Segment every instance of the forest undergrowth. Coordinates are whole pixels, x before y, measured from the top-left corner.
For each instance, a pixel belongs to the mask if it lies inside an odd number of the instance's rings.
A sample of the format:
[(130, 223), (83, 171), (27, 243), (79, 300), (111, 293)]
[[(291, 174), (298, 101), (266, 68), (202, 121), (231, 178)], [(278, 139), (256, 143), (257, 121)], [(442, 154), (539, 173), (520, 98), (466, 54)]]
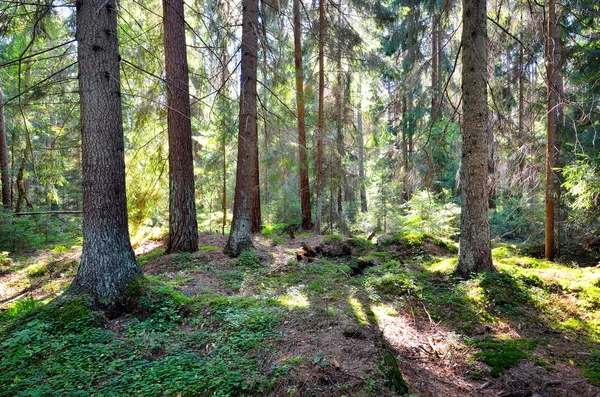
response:
[(416, 229), (373, 239), (303, 234), (290, 238), (267, 228), (265, 235), (254, 237), (257, 249), (232, 260), (221, 252), (227, 238), (216, 234), (201, 234), (199, 252), (165, 255), (161, 241), (146, 240), (137, 248), (138, 260), (146, 275), (134, 284), (117, 312), (98, 312), (85, 297), (63, 294), (75, 273), (81, 248), (60, 246), (22, 256), (3, 254), (0, 260), (0, 396), (126, 396), (210, 396), (397, 396), (595, 396), (600, 394), (600, 267), (579, 267), (576, 262), (555, 263), (523, 255), (519, 246), (498, 243), (492, 252), (497, 271), (462, 280), (453, 273), (457, 248), (452, 241), (431, 236)]

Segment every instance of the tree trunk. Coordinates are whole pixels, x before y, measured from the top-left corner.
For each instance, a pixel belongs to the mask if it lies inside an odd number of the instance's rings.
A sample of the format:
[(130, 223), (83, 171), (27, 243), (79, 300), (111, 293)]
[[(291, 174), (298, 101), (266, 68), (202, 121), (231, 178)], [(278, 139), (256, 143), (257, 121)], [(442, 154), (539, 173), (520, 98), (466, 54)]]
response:
[(5, 209), (12, 209), (11, 191), (9, 169), (9, 159), (6, 133), (4, 115), (4, 103), (2, 85), (2, 77), (0, 74), (0, 181), (2, 185), (2, 204)]
[[(25, 134), (25, 147), (22, 160), (16, 178), (17, 194), (17, 200), (15, 208), (15, 212), (21, 212), (24, 203), (27, 203), (30, 208), (31, 206), (27, 198), (27, 191), (24, 178), (25, 169), (29, 160), (32, 150), (30, 133), (28, 124), (29, 106), (28, 104), (21, 105), (21, 97), (19, 97), (19, 105), (22, 117)], [(31, 75), (31, 63), (27, 63), (26, 68), (25, 66), (24, 86), (22, 90), (25, 91), (29, 88)]]
[(256, 164), (255, 142), (257, 138), (256, 118), (257, 114), (257, 69), (258, 47), (258, 0), (243, 0), (241, 63), (241, 80), (238, 149), (235, 194), (234, 198), (233, 219), (229, 239), (224, 251), (229, 255), (236, 257), (245, 249), (254, 247), (251, 234), (252, 210), (254, 203), (254, 168)]
[(402, 106), (401, 110), (402, 114), (402, 151), (403, 173), (402, 199), (403, 203), (409, 201), (411, 197), (410, 191), (409, 180), (409, 152), (408, 137), (409, 133), (408, 128), (409, 126), (407, 116), (408, 118), (408, 111), (407, 98), (406, 93), (403, 93), (402, 100)]
[(324, 116), (324, 46), (325, 24), (325, 0), (319, 0), (319, 28), (318, 47), (319, 69), (319, 97), (318, 110), (317, 133), (317, 157), (316, 196), (316, 209), (315, 228), (317, 233), (321, 234), (322, 200), (322, 190), (323, 168), (322, 164), (323, 158), (323, 138)]
[(308, 163), (306, 143), (305, 122), (305, 113), (302, 62), (301, 37), (300, 12), (299, 0), (293, 0), (294, 28), (294, 52), (295, 68), (296, 90), (297, 113), (298, 119), (298, 148), (299, 152), (300, 184), (299, 189), (301, 205), (302, 219), (302, 229), (306, 231), (311, 230), (313, 226), (310, 202), (310, 196), (308, 172)]
[(83, 225), (83, 247), (80, 266), (71, 288), (88, 293), (108, 303), (114, 302), (120, 297), (131, 280), (142, 272), (136, 263), (134, 253), (131, 247), (128, 230), (125, 181), (124, 145), (120, 83), (119, 55), (117, 33), (117, 13), (115, 0), (83, 0), (78, 3), (76, 18), (78, 49), (80, 109), (82, 140), (83, 196), (84, 204)]
[(357, 117), (358, 142), (359, 178), (360, 194), (361, 208), (361, 212), (367, 212), (367, 201), (365, 181), (365, 164), (364, 141), (364, 134), (362, 112), (362, 93), (359, 84), (358, 94)]
[(254, 172), (254, 176), (253, 180), (254, 184), (253, 188), (254, 190), (254, 197), (252, 211), (252, 222), (251, 231), (253, 234), (260, 233), (262, 221), (261, 220), (261, 213), (260, 190), (259, 160), (258, 133), (258, 122), (256, 122), (256, 129), (254, 147), (255, 156), (254, 157), (255, 161)]
[(553, 260), (555, 255), (555, 222), (554, 218), (555, 214), (555, 176), (554, 172), (556, 153), (556, 139), (558, 116), (558, 95), (556, 61), (556, 44), (558, 39), (557, 32), (557, 22), (555, 10), (555, 0), (548, 0), (547, 4), (548, 14), (548, 19), (546, 49), (547, 94), (547, 136), (546, 159), (546, 184), (545, 207), (546, 222), (545, 225), (545, 258), (549, 260)]
[(463, 59), (462, 91), (463, 95), (462, 154), (462, 172), (461, 183), (462, 189), (461, 220), (459, 257), (456, 270), (463, 278), (474, 272), (495, 269), (492, 262), (490, 244), (490, 229), (488, 215), (487, 189), (488, 169), (488, 135), (487, 74), (486, 61), (487, 57), (486, 6), (486, 0), (463, 0), (463, 31), (462, 35)]
[(438, 55), (439, 53), (438, 43), (439, 45), (438, 34), (438, 19), (435, 14), (435, 8), (432, 6), (432, 37), (431, 41), (432, 47), (432, 63), (431, 84), (432, 90), (431, 101), (431, 120), (433, 124), (437, 120), (439, 108), (439, 79), (438, 75), (439, 69), (438, 65), (439, 59)]
[(192, 142), (191, 113), (189, 95), (188, 68), (186, 49), (184, 10), (183, 0), (163, 0), (163, 10), (164, 44), (167, 90), (169, 157), (169, 239), (166, 252), (193, 252), (198, 250), (198, 229), (196, 216), (193, 149)]

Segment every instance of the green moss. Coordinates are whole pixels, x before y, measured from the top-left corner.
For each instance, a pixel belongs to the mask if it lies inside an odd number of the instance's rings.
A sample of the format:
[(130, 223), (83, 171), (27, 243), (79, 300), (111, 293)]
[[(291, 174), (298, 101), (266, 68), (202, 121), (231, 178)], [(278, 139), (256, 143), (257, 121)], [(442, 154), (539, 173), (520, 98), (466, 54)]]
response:
[(46, 265), (42, 263), (30, 267), (27, 271), (27, 276), (33, 278), (37, 278), (42, 277), (46, 275), (48, 271)]
[(433, 244), (446, 249), (450, 253), (458, 253), (458, 248), (456, 244), (454, 242), (439, 238), (435, 237), (430, 238), (432, 239)]
[(143, 254), (137, 257), (136, 260), (139, 266), (143, 267), (144, 266), (148, 263), (159, 257), (163, 255), (165, 251), (165, 249), (161, 247), (159, 247), (145, 254)]
[(425, 233), (417, 231), (407, 231), (398, 233), (393, 236), (395, 241), (401, 243), (403, 242), (407, 248), (419, 247), (422, 246), (424, 239), (429, 236)]
[(538, 342), (530, 339), (515, 339), (501, 340), (489, 338), (473, 341), (472, 344), (481, 351), (473, 356), (491, 367), (490, 373), (493, 377), (497, 377), (502, 374), (504, 370), (516, 366), (524, 359), (528, 358), (529, 354), (525, 351), (532, 351), (536, 346)]
[(398, 365), (397, 361), (392, 351), (387, 350), (381, 358), (379, 368), (385, 375), (388, 381), (388, 386), (393, 389), (397, 391), (401, 395), (406, 396), (409, 392), (408, 386), (406, 382), (403, 377)]
[(330, 235), (325, 235), (323, 236), (323, 240), (324, 242), (329, 244), (333, 243), (340, 242), (342, 238), (341, 235), (336, 234), (332, 234)]
[(201, 251), (206, 251), (208, 252), (213, 251), (217, 251), (222, 250), (222, 248), (217, 246), (214, 246), (209, 245), (205, 246), (201, 246), (199, 247)]

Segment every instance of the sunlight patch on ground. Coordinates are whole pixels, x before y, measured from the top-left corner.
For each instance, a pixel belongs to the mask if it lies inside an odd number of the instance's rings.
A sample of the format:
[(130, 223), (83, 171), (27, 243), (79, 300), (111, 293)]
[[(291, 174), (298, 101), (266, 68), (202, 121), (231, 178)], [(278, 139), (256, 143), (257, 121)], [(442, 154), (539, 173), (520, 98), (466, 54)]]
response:
[(435, 261), (432, 263), (425, 266), (429, 272), (445, 272), (452, 271), (456, 266), (457, 262), (457, 258), (451, 257), (452, 258), (447, 258)]
[(303, 290), (305, 289), (305, 285), (300, 285), (296, 286), (288, 287), (285, 295), (281, 296), (278, 300), (278, 302), (289, 309), (306, 308), (310, 307), (310, 303), (306, 294)]
[(360, 301), (354, 297), (352, 296), (348, 298), (348, 302), (353, 311), (354, 315), (356, 319), (361, 325), (365, 325), (368, 324), (368, 319), (363, 307)]

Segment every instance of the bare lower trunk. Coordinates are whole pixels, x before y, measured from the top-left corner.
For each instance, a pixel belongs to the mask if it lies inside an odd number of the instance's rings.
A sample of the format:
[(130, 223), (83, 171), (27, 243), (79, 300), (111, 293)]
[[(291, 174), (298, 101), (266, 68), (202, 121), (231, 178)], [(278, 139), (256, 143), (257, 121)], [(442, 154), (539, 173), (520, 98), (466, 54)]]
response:
[(4, 105), (2, 85), (2, 78), (0, 74), (0, 181), (2, 185), (2, 204), (5, 209), (12, 209), (11, 191), (9, 169), (9, 160), (7, 140), (4, 116)]
[[(262, 220), (261, 219), (260, 185), (259, 164), (258, 129), (256, 132), (255, 147), (254, 145), (255, 157), (254, 176), (253, 180), (254, 184), (253, 188), (254, 190), (254, 197), (252, 211), (252, 224), (251, 231), (253, 234), (260, 233)], [(256, 124), (257, 128), (258, 128), (257, 122)]]
[(72, 285), (72, 289), (86, 292), (106, 302), (113, 302), (120, 297), (131, 280), (141, 272), (135, 261), (135, 257), (129, 240), (126, 201), (124, 149), (121, 102), (116, 0), (84, 0), (77, 4), (77, 26), (80, 108), (82, 141), (83, 195), (84, 214), (83, 219), (83, 247), (80, 266)]
[(170, 253), (179, 251), (193, 252), (198, 250), (198, 230), (196, 216), (194, 177), (193, 169), (194, 165), (192, 140), (191, 113), (189, 97), (188, 67), (186, 50), (185, 35), (184, 6), (182, 0), (163, 0), (164, 45), (167, 89), (169, 156), (169, 240), (166, 251)]
[(323, 168), (322, 164), (323, 156), (323, 138), (324, 116), (324, 45), (325, 23), (325, 0), (319, 0), (319, 34), (318, 43), (319, 73), (319, 97), (318, 110), (317, 133), (317, 157), (316, 196), (316, 209), (315, 228), (317, 233), (321, 234), (322, 202), (322, 190)]
[(257, 91), (258, 25), (258, 0), (243, 0), (242, 33), (241, 84), (239, 121), (238, 149), (235, 194), (234, 201), (233, 217), (229, 239), (224, 251), (231, 256), (238, 256), (244, 249), (253, 248), (251, 229), (252, 217), (252, 210), (254, 203), (254, 168), (256, 164), (255, 142), (257, 138), (256, 117), (257, 113)]
[(300, 13), (299, 0), (293, 0), (294, 27), (294, 52), (295, 68), (296, 90), (297, 113), (298, 119), (298, 142), (299, 160), (300, 176), (299, 189), (301, 205), (302, 221), (302, 229), (306, 231), (311, 230), (313, 226), (310, 202), (310, 197), (308, 173), (308, 161), (306, 145), (304, 93), (302, 63), (301, 34)]
[(488, 126), (486, 48), (487, 37), (486, 28), (486, 0), (463, 0), (463, 34), (462, 38), (463, 54), (463, 73), (462, 80), (463, 102), (462, 149), (462, 174), (461, 178), (462, 194), (460, 240), (459, 256), (456, 270), (462, 276), (468, 276), (474, 272), (494, 269), (491, 256), (487, 193), (488, 165)]
[(364, 141), (364, 134), (362, 112), (362, 96), (360, 88), (358, 92), (357, 119), (358, 140), (359, 180), (360, 192), (361, 212), (367, 212), (367, 201), (365, 181), (365, 164)]
[(556, 61), (557, 39), (558, 41), (557, 28), (557, 23), (555, 9), (555, 0), (548, 0), (547, 4), (548, 14), (548, 27), (546, 47), (547, 96), (547, 136), (546, 159), (546, 185), (545, 208), (546, 221), (545, 228), (545, 258), (549, 260), (553, 260), (555, 256), (555, 178), (554, 170), (556, 157), (556, 142), (558, 115), (558, 95)]

